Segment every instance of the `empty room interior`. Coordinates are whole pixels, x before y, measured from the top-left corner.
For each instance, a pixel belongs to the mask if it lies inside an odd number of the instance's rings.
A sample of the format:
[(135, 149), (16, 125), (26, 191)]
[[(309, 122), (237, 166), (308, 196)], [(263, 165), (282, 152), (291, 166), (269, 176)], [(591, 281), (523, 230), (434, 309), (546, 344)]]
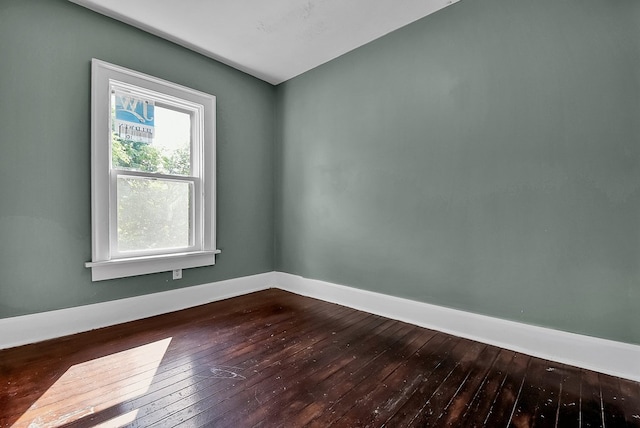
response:
[[(87, 426), (344, 427), (640, 427), (640, 2), (636, 0), (561, 0), (349, 1), (327, 0), (135, 2), (120, 0), (0, 0), (0, 427), (83, 427)], [(160, 140), (184, 127), (185, 151)], [(131, 128), (129, 113), (148, 128)]]

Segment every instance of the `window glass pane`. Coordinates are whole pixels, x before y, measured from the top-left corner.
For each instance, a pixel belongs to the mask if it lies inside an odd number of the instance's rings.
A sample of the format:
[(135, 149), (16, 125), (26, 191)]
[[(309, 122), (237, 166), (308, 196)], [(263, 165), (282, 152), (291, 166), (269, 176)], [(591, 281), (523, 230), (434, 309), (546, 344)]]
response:
[(193, 184), (188, 182), (120, 176), (117, 179), (117, 244), (119, 252), (179, 248), (183, 248), (192, 245), (192, 216)]
[(187, 176), (191, 174), (191, 115), (187, 113), (162, 106), (157, 104), (151, 99), (114, 90), (111, 95), (112, 135), (112, 168), (120, 169)]

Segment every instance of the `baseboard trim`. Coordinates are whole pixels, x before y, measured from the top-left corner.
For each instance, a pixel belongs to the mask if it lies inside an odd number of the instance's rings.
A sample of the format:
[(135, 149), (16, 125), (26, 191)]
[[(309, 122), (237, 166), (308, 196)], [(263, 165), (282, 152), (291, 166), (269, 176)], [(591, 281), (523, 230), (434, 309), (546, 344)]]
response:
[(260, 274), (145, 295), (64, 309), (8, 318), (0, 319), (0, 349), (8, 348), (78, 333), (167, 313), (266, 289), (273, 286), (274, 272)]
[(0, 319), (0, 349), (28, 344), (163, 314), (271, 288), (275, 288), (345, 306), (507, 349), (550, 360), (640, 382), (640, 346), (519, 323), (429, 304), (280, 272), (269, 272), (260, 274), (129, 298), (83, 306), (10, 318)]
[(298, 294), (311, 297), (428, 328), (541, 358), (633, 380), (640, 381), (640, 346), (519, 323), (377, 293), (280, 272), (276, 272), (274, 280), (278, 288)]

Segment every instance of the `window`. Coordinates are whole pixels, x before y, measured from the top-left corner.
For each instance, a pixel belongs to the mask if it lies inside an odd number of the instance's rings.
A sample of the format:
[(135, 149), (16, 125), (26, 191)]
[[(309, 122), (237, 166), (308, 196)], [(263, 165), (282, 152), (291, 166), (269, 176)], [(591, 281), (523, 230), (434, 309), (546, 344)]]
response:
[(215, 261), (215, 206), (215, 97), (153, 77), (94, 59), (92, 65), (92, 260), (85, 265), (92, 269), (93, 281), (210, 265)]

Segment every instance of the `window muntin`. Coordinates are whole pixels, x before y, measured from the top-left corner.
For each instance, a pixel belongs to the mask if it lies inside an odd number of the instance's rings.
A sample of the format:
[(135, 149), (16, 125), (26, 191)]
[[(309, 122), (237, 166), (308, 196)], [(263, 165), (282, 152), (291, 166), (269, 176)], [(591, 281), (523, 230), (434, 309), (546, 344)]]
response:
[(214, 264), (215, 240), (215, 97), (207, 94), (97, 60), (92, 61), (92, 261), (85, 264), (92, 269), (93, 281), (98, 280)]

